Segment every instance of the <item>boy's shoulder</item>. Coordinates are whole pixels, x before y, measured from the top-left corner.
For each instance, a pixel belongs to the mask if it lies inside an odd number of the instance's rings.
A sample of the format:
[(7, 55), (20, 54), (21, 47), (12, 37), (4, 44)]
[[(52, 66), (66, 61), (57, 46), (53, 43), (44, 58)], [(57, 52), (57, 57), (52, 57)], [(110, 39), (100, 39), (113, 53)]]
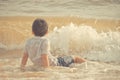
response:
[(45, 37), (34, 37), (27, 39), (26, 42), (29, 43), (33, 41), (39, 40), (47, 42), (49, 42), (49, 39)]
[(33, 40), (33, 36), (32, 38), (28, 38), (26, 41), (26, 43), (27, 43)]
[(47, 41), (49, 41), (49, 39), (45, 37), (42, 37), (42, 40)]

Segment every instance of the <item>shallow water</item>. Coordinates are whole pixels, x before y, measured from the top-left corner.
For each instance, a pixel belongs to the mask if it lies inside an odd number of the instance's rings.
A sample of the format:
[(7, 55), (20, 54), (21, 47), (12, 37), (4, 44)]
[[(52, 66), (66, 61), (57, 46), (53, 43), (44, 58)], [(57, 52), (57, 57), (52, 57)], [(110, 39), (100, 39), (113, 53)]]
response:
[(0, 0), (0, 16), (41, 16), (45, 15), (49, 16), (53, 15), (51, 16), (78, 16), (88, 18), (99, 18), (116, 19), (120, 19), (120, 0), (63, 0), (65, 1), (57, 0), (18, 0), (20, 1), (12, 0)]
[(0, 79), (7, 80), (7, 79), (12, 80), (17, 80), (15, 79), (22, 80), (20, 79), (24, 80), (31, 79), (40, 80), (38, 79), (45, 80), (56, 80), (54, 79), (63, 80), (63, 79), (70, 80), (104, 80), (102, 79), (107, 80), (118, 80), (120, 79), (119, 74), (120, 76), (120, 64), (111, 63), (111, 64), (99, 62), (93, 62), (89, 61), (85, 63), (79, 64), (72, 64), (70, 68), (64, 67), (52, 67), (48, 69), (45, 69), (37, 70), (33, 67), (35, 66), (31, 66), (30, 60), (27, 65), (26, 70), (25, 72), (21, 72), (19, 68), (20, 60), (22, 59), (18, 58), (9, 58), (7, 59), (0, 59), (0, 73), (1, 71), (0, 75)]

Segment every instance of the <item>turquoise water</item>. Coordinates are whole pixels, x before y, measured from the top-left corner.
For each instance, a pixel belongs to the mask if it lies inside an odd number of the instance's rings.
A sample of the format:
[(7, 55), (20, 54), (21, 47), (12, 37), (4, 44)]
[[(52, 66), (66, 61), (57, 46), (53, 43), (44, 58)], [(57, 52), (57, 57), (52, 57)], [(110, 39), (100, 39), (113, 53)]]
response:
[(52, 16), (77, 16), (91, 18), (99, 18), (116, 19), (120, 19), (120, 0), (0, 0), (0, 16), (45, 16), (43, 15)]

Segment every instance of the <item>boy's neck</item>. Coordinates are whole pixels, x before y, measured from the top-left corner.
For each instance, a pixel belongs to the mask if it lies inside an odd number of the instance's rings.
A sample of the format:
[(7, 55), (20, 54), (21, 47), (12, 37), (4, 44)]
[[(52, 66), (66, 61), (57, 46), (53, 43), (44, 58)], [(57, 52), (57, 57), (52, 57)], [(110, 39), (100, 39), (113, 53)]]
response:
[(36, 37), (41, 38), (46, 36), (33, 36)]

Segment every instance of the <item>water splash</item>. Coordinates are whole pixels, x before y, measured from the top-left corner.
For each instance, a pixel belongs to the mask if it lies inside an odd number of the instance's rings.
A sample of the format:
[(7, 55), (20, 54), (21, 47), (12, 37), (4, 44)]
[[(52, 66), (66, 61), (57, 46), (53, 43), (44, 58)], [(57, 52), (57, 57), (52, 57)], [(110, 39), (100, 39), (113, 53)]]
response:
[(52, 53), (55, 53), (61, 55), (61, 54), (68, 55), (72, 54), (73, 55), (81, 55), (81, 53), (84, 53), (84, 57), (92, 60), (109, 61), (120, 61), (119, 56), (120, 58), (120, 32), (118, 31), (114, 31), (104, 32), (98, 33), (95, 29), (90, 26), (82, 25), (78, 26), (72, 23), (71, 24), (66, 26), (62, 26), (62, 28), (58, 29), (59, 28), (55, 27), (53, 32), (51, 34), (50, 32), (49, 38), (51, 42), (51, 49)]

